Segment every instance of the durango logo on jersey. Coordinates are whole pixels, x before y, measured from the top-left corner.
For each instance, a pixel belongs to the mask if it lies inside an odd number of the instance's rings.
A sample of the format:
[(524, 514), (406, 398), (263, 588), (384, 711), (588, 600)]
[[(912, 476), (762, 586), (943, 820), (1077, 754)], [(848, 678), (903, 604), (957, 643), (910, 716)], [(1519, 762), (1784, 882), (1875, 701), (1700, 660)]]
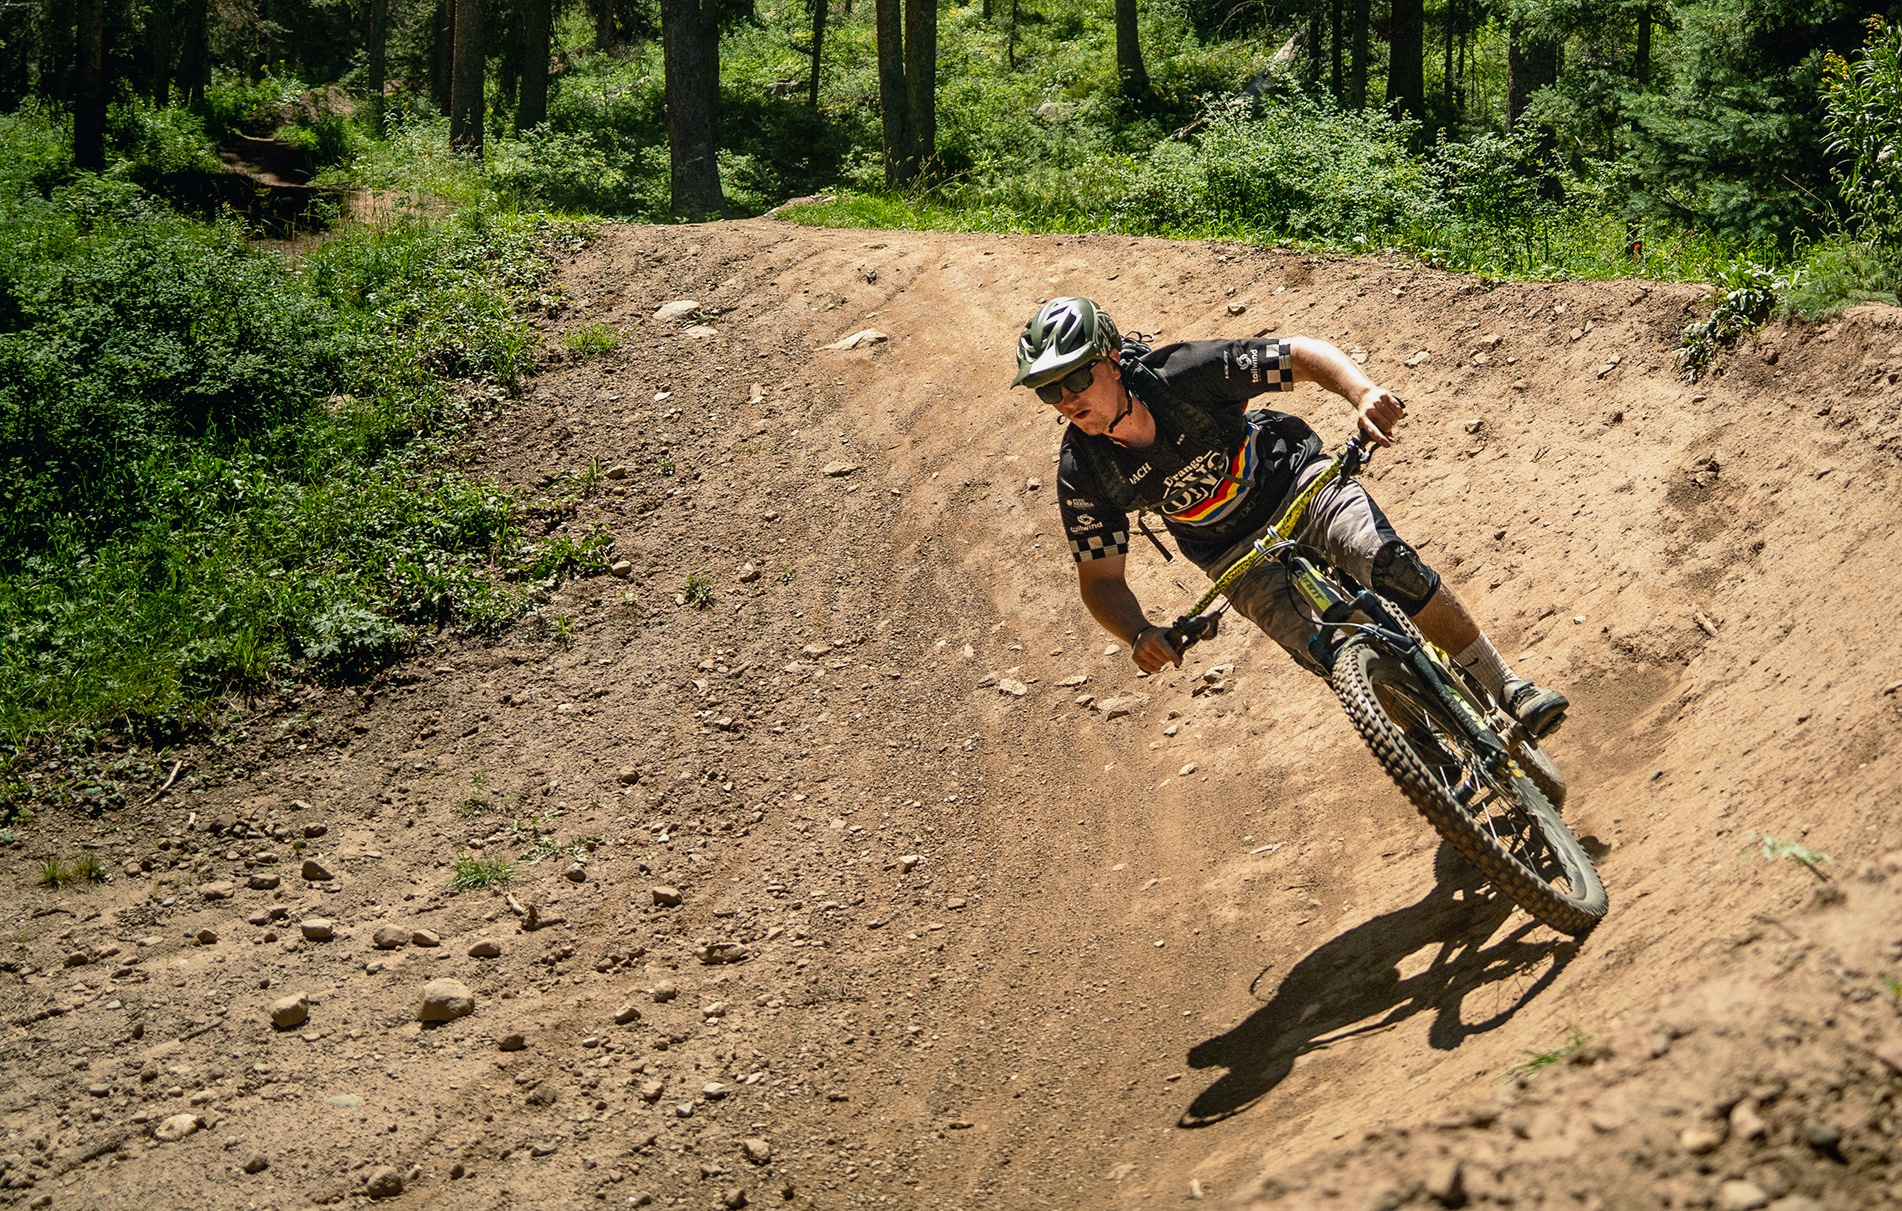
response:
[(1188, 512), (1204, 502), (1222, 487), (1230, 466), (1230, 456), (1225, 451), (1209, 450), (1165, 480), (1165, 492), (1159, 507), (1165, 512), (1172, 515)]

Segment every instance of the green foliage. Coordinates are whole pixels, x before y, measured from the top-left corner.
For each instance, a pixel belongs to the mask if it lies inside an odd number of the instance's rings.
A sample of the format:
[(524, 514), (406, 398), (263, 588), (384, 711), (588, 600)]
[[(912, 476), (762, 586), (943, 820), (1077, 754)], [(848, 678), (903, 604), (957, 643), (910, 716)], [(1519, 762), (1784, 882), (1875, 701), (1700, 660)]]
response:
[(610, 352), (620, 344), (620, 332), (614, 325), (606, 323), (593, 323), (581, 327), (565, 335), (561, 342), (563, 346), (578, 356), (585, 357)]
[(1902, 143), (1902, 27), (1891, 26), (1879, 18), (1870, 18), (1861, 57), (1852, 65), (1833, 53), (1827, 57), (1824, 82), (1828, 155), (1841, 158), (1834, 171), (1843, 202), (1859, 235), (1892, 249), (1902, 247), (1902, 162), (1898, 162), (1898, 145)]
[(1777, 293), (1777, 310), (1780, 314), (1811, 321), (1832, 318), (1851, 306), (1871, 302), (1902, 305), (1902, 277), (1893, 248), (1880, 248), (1839, 233), (1802, 248), (1798, 267), (1791, 272), (1783, 289)]
[(1730, 271), (1720, 283), (1717, 301), (1706, 318), (1686, 326), (1683, 333), (1683, 344), (1676, 356), (1685, 381), (1695, 382), (1715, 364), (1720, 352), (1761, 323), (1775, 303), (1778, 289), (1788, 282), (1762, 266), (1742, 265)]
[(505, 884), (512, 878), (513, 870), (510, 861), (502, 856), (487, 857), (465, 856), (454, 860), (450, 888), (456, 891), (478, 890)]
[(1575, 1025), (1570, 1028), (1570, 1038), (1558, 1047), (1544, 1051), (1526, 1053), (1528, 1057), (1525, 1061), (1507, 1068), (1503, 1074), (1504, 1078), (1523, 1082), (1528, 1081), (1544, 1069), (1568, 1060), (1584, 1051), (1591, 1041), (1590, 1037)]
[(707, 577), (695, 572), (686, 578), (681, 594), (686, 604), (698, 609), (707, 609), (713, 602), (713, 589)]
[(41, 861), (38, 867), (37, 880), (40, 887), (55, 890), (72, 881), (72, 875), (57, 857), (49, 857)]
[(1764, 860), (1771, 861), (1787, 858), (1800, 863), (1820, 878), (1828, 878), (1820, 869), (1820, 865), (1831, 860), (1829, 856), (1799, 842), (1783, 840), (1749, 829), (1745, 834), (1748, 847), (1756, 849)]
[[(248, 246), (234, 225), (198, 223), (167, 211), (112, 175), (75, 174), (52, 150), (45, 117), (19, 113), (0, 124), (0, 398), (0, 470), (11, 484), (0, 508), (0, 765), (14, 766), (25, 746), (104, 725), (167, 734), (209, 718), (225, 692), (258, 693), (282, 678), (358, 678), (401, 656), (420, 632), (438, 628), (491, 630), (511, 622), (562, 575), (602, 568), (606, 536), (527, 538), (523, 504), (510, 494), (451, 470), (443, 454), (469, 424), (493, 413), (532, 355), (529, 334), (513, 310), (540, 292), (551, 243), (573, 238), (560, 224), (470, 209), (437, 224), (412, 219), (337, 235), (296, 265)], [(8, 780), (7, 800), (34, 793), (31, 773)], [(573, 501), (541, 511), (544, 524), (571, 512)]]
[(1440, 217), (1441, 207), (1424, 164), (1407, 150), (1416, 127), (1376, 111), (1357, 113), (1295, 96), (1266, 107), (1260, 117), (1251, 117), (1237, 104), (1214, 110), (1194, 145), (1166, 140), (1156, 146), (1115, 206), (1120, 228), (1163, 234), (1233, 230), (1280, 236), (1367, 244), (1405, 224), (1431, 223)]

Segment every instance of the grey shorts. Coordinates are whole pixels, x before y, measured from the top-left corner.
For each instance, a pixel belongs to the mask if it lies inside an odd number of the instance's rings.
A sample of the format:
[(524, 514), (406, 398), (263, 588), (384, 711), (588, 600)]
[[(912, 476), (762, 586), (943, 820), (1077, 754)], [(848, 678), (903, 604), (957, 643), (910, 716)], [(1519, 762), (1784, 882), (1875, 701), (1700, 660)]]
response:
[[(1294, 541), (1326, 551), (1329, 560), (1363, 586), (1373, 585), (1373, 561), (1383, 544), (1399, 539), (1390, 522), (1359, 480), (1338, 481), (1323, 489), (1309, 507)], [(1317, 630), (1294, 600), (1281, 564), (1267, 560), (1231, 586), (1227, 595), (1235, 610), (1253, 622), (1311, 672), (1323, 671), (1306, 646)], [(1277, 515), (1315, 477), (1330, 467), (1332, 459), (1320, 458), (1304, 467), (1275, 511)], [(1261, 532), (1239, 542), (1203, 570), (1215, 575), (1245, 553)]]

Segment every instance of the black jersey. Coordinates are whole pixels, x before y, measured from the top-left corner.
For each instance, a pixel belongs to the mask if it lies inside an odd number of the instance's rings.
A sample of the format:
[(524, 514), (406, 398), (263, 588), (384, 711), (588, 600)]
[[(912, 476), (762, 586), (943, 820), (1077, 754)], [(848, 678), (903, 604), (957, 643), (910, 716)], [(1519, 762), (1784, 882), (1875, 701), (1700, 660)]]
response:
[(1129, 508), (1157, 511), (1186, 557), (1202, 566), (1268, 523), (1299, 467), (1320, 453), (1321, 441), (1303, 421), (1281, 412), (1245, 409), (1247, 401), (1262, 393), (1292, 388), (1292, 345), (1287, 339), (1181, 342), (1153, 350), (1126, 345), (1124, 383), (1156, 417), (1157, 441), (1139, 450), (1067, 426), (1062, 441), (1057, 478), (1061, 518), (1078, 563), (1128, 552)]

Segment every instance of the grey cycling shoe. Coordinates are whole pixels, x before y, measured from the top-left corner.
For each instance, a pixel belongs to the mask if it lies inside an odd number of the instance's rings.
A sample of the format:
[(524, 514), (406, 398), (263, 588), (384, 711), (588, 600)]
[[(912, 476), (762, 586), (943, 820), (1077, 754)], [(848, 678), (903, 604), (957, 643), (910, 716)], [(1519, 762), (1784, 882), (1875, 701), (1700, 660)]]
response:
[(1534, 738), (1542, 738), (1555, 730), (1563, 721), (1565, 713), (1569, 707), (1569, 699), (1561, 692), (1541, 688), (1529, 681), (1522, 680), (1507, 688), (1506, 705), (1508, 711), (1524, 725)]

